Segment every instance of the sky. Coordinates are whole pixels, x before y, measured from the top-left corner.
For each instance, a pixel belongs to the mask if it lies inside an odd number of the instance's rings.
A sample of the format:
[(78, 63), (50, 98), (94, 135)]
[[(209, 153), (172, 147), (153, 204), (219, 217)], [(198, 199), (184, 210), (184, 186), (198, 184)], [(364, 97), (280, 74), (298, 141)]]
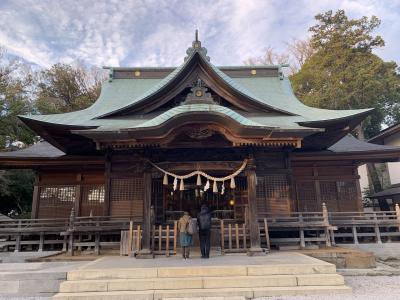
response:
[(0, 0), (0, 44), (9, 54), (19, 56), (32, 63), (46, 68), (57, 62), (70, 63), (78, 60), (90, 65), (99, 66), (176, 66), (182, 64), (186, 50), (194, 39), (194, 31), (198, 27), (200, 40), (207, 49), (212, 62), (216, 65), (243, 65), (243, 61), (250, 57), (260, 56), (268, 45), (278, 52), (285, 51), (286, 45), (293, 38), (304, 39), (309, 35), (308, 28), (315, 24), (314, 15), (330, 10), (344, 9), (349, 17), (356, 18), (375, 15), (381, 19), (381, 27), (375, 32), (384, 38), (387, 46), (375, 52), (386, 60), (393, 60), (400, 64), (400, 0), (268, 0), (204, 0), (200, 1), (150, 0), (62, 0)]

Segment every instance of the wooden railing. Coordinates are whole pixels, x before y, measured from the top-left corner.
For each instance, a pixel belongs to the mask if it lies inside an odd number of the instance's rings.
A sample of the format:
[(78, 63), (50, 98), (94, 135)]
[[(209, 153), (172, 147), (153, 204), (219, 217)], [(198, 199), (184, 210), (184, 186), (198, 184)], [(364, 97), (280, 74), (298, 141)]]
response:
[[(269, 249), (274, 246), (281, 247), (285, 245), (296, 245), (303, 249), (309, 243), (331, 246), (340, 243), (359, 243), (374, 242), (378, 243), (391, 242), (400, 242), (400, 210), (398, 204), (395, 211), (367, 212), (329, 212), (324, 204), (321, 212), (295, 212), (284, 214), (260, 214), (258, 219), (262, 246)], [(70, 219), (17, 219), (0, 221), (0, 249), (10, 251), (58, 249), (66, 251), (72, 256), (76, 250), (90, 250), (97, 254), (103, 249), (110, 247), (121, 247), (121, 254), (135, 253), (141, 249), (141, 220), (118, 217), (75, 217), (72, 210)], [(245, 252), (250, 245), (248, 223), (235, 220), (215, 220), (213, 226), (220, 230), (220, 244), (223, 252)], [(161, 225), (152, 225), (151, 241), (152, 249), (155, 254), (170, 255), (176, 254), (178, 236), (176, 221), (172, 221), (167, 224)]]
[(8, 220), (0, 221), (0, 236), (2, 237), (2, 241), (0, 241), (0, 248), (9, 250), (11, 247), (16, 252), (20, 251), (22, 247), (28, 247), (32, 249), (37, 246), (38, 251), (44, 250), (45, 245), (50, 245), (52, 249), (57, 244), (61, 245), (66, 242), (60, 237), (60, 233), (68, 227), (69, 221), (68, 219), (16, 219), (14, 220)]
[(293, 212), (285, 214), (273, 214), (267, 213), (263, 214), (259, 214), (259, 219), (260, 235), (266, 249), (270, 249), (272, 245), (279, 247), (286, 245), (298, 245), (302, 248), (305, 248), (307, 242), (318, 243), (323, 243), (327, 246), (331, 246), (331, 238), (330, 234), (335, 228), (330, 225), (328, 217), (328, 213), (324, 204), (323, 207), (322, 212)]
[(382, 243), (383, 239), (388, 242), (395, 241), (393, 240), (400, 241), (400, 210), (398, 205), (396, 203), (396, 211), (364, 212), (355, 213), (353, 212), (335, 212), (329, 213), (329, 220), (337, 229), (334, 235), (334, 239), (339, 240), (342, 242), (348, 242), (350, 241), (356, 244), (360, 242), (371, 242)]

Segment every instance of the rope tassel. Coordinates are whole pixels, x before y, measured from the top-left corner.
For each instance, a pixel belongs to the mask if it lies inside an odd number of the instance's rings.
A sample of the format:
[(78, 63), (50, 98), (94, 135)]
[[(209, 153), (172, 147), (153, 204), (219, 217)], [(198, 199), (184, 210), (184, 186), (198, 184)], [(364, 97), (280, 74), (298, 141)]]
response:
[(201, 186), (202, 185), (200, 173), (199, 175), (198, 173), (196, 185), (199, 186)]
[(236, 187), (235, 181), (234, 177), (232, 177), (230, 183), (230, 187), (231, 189), (235, 189)]
[(210, 185), (210, 183), (208, 179), (204, 187), (204, 191), (207, 191), (209, 189)]
[(168, 185), (168, 176), (165, 172), (163, 180), (163, 185)]
[(218, 182), (214, 181), (213, 186), (213, 193), (218, 193), (218, 190), (217, 183)]
[(180, 184), (180, 191), (183, 191), (184, 189), (184, 183), (183, 179), (181, 179)]

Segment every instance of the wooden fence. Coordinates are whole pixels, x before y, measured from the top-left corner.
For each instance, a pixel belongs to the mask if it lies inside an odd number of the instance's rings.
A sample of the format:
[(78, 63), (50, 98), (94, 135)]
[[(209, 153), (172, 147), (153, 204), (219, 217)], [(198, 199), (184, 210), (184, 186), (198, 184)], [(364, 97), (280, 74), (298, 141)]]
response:
[(248, 227), (245, 223), (241, 223), (241, 224), (229, 221), (220, 220), (220, 228), (221, 252), (223, 253), (242, 252), (246, 252), (250, 245)]
[[(175, 255), (177, 252), (177, 238), (178, 234), (177, 229), (177, 221), (174, 221), (173, 225), (165, 224), (167, 225), (153, 225), (151, 233), (151, 245), (153, 254), (158, 255), (166, 255), (167, 257), (171, 255)], [(135, 225), (131, 222), (129, 230), (121, 231), (121, 236), (120, 255), (134, 255), (138, 253), (141, 249), (141, 244), (142, 234), (141, 225)]]

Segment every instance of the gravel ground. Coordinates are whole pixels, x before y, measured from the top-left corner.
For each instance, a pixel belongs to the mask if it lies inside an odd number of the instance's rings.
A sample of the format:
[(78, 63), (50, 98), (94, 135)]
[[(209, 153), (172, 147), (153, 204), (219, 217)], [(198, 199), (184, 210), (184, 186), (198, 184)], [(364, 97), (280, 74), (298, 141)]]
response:
[(346, 285), (352, 288), (353, 290), (351, 294), (327, 295), (292, 296), (257, 298), (257, 300), (329, 300), (346, 300), (350, 299), (369, 300), (400, 300), (400, 276), (346, 276), (345, 279)]

